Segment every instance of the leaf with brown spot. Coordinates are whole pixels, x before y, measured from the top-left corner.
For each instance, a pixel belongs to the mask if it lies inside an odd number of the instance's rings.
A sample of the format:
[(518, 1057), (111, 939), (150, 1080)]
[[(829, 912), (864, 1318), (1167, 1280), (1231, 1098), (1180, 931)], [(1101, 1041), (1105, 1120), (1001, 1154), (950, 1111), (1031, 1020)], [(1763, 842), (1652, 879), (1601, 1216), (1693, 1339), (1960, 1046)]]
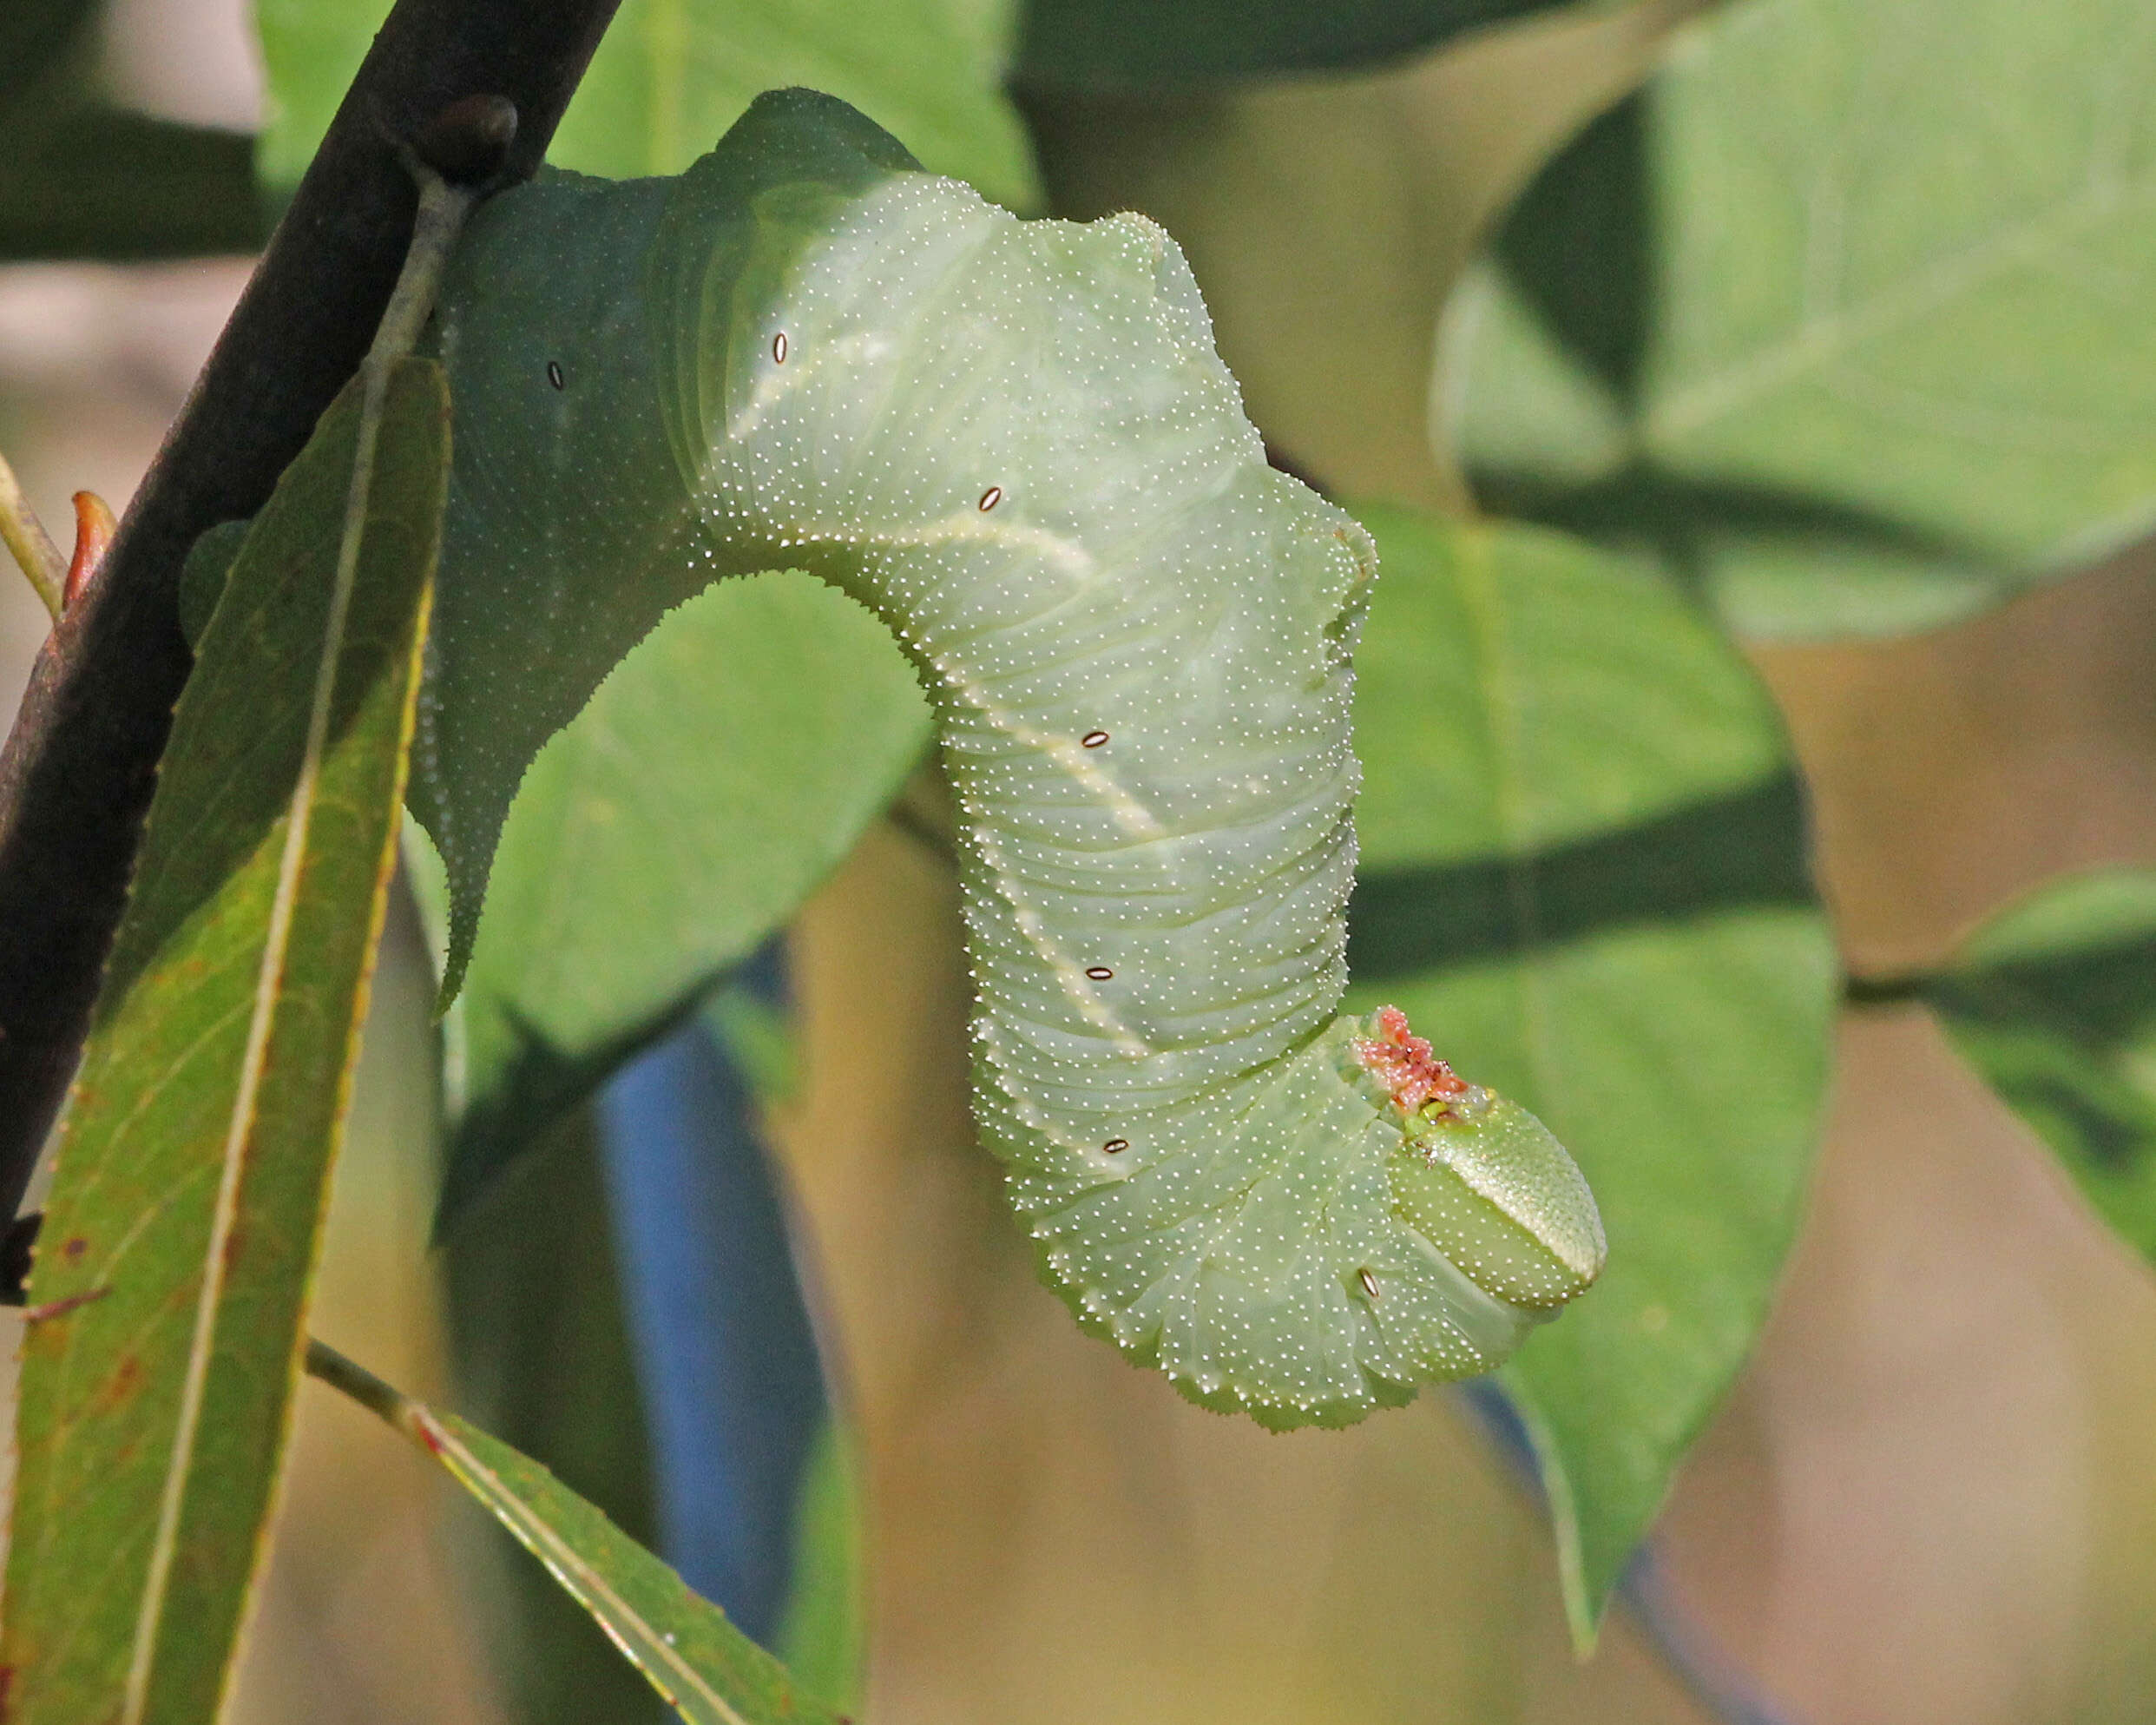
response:
[(255, 1569), (283, 1449), (331, 1164), (343, 1119), (391, 867), (445, 490), (448, 454), (447, 385), (431, 361), (404, 361), (390, 373), (375, 437), (367, 435), (357, 384), (332, 409), (246, 537), (179, 707), (62, 1145), (44, 1236), (69, 1243), (39, 1255), (32, 1276), (16, 1433), (20, 1458), (0, 1642), (9, 1725), (187, 1725), (214, 1716)]

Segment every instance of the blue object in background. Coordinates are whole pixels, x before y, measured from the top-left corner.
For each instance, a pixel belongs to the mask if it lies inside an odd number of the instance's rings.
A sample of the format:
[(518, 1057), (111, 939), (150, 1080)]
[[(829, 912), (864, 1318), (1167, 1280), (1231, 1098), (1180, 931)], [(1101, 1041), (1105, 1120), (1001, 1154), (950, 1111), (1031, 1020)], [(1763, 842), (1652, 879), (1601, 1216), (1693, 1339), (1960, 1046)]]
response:
[[(794, 1516), (805, 1463), (829, 1413), (816, 1346), (790, 1250), (778, 1188), (753, 1127), (753, 1094), (738, 1065), (705, 1024), (693, 1017), (611, 1080), (597, 1105), (621, 1287), (649, 1432), (661, 1551), (695, 1590), (720, 1606), (753, 1639), (770, 1645), (789, 1597)], [(769, 997), (779, 993), (776, 957), (767, 951), (754, 963), (752, 983)]]

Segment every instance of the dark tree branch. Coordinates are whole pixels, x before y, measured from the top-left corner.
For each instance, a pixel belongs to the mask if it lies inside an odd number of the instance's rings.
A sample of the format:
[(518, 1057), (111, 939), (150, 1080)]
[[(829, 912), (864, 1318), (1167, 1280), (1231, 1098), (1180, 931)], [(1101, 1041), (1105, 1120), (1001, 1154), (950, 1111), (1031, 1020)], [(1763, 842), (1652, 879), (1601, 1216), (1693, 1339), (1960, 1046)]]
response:
[(176, 699), (191, 665), (175, 609), (179, 569), (194, 540), (212, 524), (254, 514), (366, 351), (400, 269), (417, 200), (400, 155), (450, 103), (495, 94), (515, 104), (517, 125), (501, 170), (505, 184), (535, 169), (619, 0), (398, 0), (124, 521), (95, 582), (46, 642), (0, 762), (0, 1219), (14, 1215), (81, 1049)]

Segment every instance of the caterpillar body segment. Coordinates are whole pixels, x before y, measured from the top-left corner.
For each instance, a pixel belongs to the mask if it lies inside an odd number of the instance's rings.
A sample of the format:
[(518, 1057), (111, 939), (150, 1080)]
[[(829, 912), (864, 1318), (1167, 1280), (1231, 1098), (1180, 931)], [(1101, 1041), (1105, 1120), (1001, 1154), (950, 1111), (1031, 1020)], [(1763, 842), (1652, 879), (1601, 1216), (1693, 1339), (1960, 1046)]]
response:
[[(1344, 1018), (1344, 905), (1354, 872), (1351, 655), (1376, 565), (1356, 522), (1266, 463), (1180, 252), (1147, 221), (1021, 221), (957, 184), (918, 173), (876, 128), (827, 99), (792, 91), (762, 99), (713, 154), (675, 181), (626, 184), (608, 220), (623, 239), (617, 297), (588, 286), (535, 364), (529, 329), (490, 307), (483, 258), (510, 222), (545, 223), (547, 198), (604, 201), (591, 181), (544, 183), (496, 201), (444, 312), (454, 389), (521, 390), (567, 425), (579, 379), (613, 379), (583, 440), (560, 439), (562, 484), (504, 493), (487, 451), (460, 448), (445, 584), (460, 550), (501, 587), (590, 525), (560, 514), (609, 487), (636, 504), (610, 560), (654, 591), (686, 596), (720, 573), (805, 568), (875, 611), (892, 629), (930, 692), (957, 809), (963, 913), (978, 999), (973, 1030), (977, 1116), (1050, 1280), (1088, 1328), (1167, 1373), (1186, 1396), (1279, 1426), (1347, 1423), (1430, 1382), (1490, 1369), (1600, 1270), (1603, 1245), (1591, 1196), (1565, 1154), (1525, 1109), (1456, 1079), (1396, 1015)], [(575, 624), (575, 596), (557, 585), (533, 651)], [(463, 724), (452, 662), (428, 721)]]

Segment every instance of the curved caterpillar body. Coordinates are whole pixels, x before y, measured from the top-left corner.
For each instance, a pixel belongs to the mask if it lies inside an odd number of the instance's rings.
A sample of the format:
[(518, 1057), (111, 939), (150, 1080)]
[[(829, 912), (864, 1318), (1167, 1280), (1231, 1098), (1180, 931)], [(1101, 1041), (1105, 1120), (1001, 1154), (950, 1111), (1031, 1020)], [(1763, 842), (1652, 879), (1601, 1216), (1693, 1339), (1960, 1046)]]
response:
[[(641, 583), (663, 602), (728, 571), (805, 567), (878, 612), (894, 630), (931, 694), (959, 809), (963, 905), (979, 1002), (974, 1024), (977, 1114), (1053, 1282), (1085, 1325), (1167, 1373), (1187, 1396), (1280, 1426), (1351, 1421), (1429, 1381), (1486, 1371), (1600, 1270), (1604, 1246), (1592, 1197), (1562, 1149), (1524, 1109), (1456, 1079), (1395, 1014), (1339, 1018), (1357, 768), (1350, 744), (1351, 656), (1375, 559), (1359, 526), (1265, 462), (1180, 253), (1147, 221), (1020, 221), (955, 183), (919, 174), (881, 133), (830, 100), (793, 91), (762, 99), (717, 150), (677, 181), (554, 181), (507, 195), (483, 214), (444, 300), (443, 346), (459, 407), (458, 464), (420, 768), (481, 709), (459, 691), (457, 609), (530, 633), (534, 694), (495, 742), (528, 752), (589, 689), (550, 693), (549, 643), (607, 629), (589, 584)], [(550, 463), (463, 431), (520, 415)], [(604, 278), (564, 280), (592, 234), (612, 260)], [(420, 808), (450, 854), (457, 814), (438, 788)], [(502, 690), (488, 688), (485, 722), (503, 729)]]

